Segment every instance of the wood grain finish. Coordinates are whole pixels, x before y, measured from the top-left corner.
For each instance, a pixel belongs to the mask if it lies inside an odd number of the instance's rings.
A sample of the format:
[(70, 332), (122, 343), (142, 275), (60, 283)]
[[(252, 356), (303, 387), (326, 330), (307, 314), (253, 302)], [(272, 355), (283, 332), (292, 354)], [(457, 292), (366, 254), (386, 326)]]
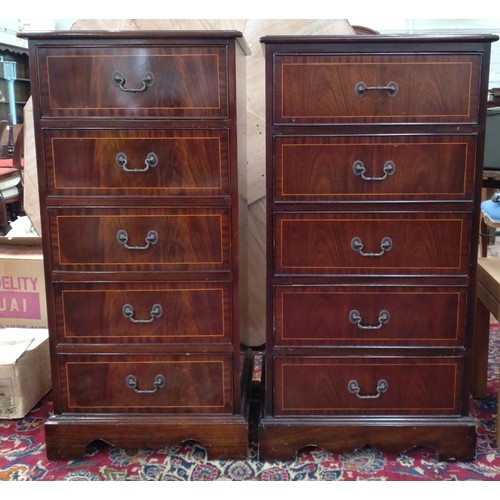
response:
[[(416, 54), (330, 55), (277, 55), (274, 60), (276, 77), (275, 124), (296, 123), (363, 123), (411, 123), (454, 122), (477, 123), (480, 85), (480, 69), (482, 60), (480, 55)], [(355, 91), (356, 87), (361, 82), (369, 89), (375, 87), (386, 87), (395, 82), (398, 92), (391, 93), (381, 89), (369, 90), (358, 96)]]
[[(230, 252), (230, 210), (206, 209), (122, 209), (116, 210), (107, 210), (73, 209), (65, 211), (53, 209), (49, 210), (49, 220), (53, 233), (53, 264), (55, 270), (111, 270), (130, 269), (140, 264), (151, 271), (166, 270), (230, 270), (231, 261)], [(81, 245), (74, 246), (73, 235), (77, 226)], [(154, 239), (148, 240), (148, 235), (152, 230), (158, 236)], [(100, 244), (96, 245), (96, 239)]]
[[(160, 47), (146, 43), (139, 47), (109, 47), (43, 48), (38, 51), (43, 106), (41, 112), (44, 117), (107, 117), (112, 116), (169, 118), (229, 118), (228, 48), (223, 46), (182, 46)], [(114, 76), (117, 72), (122, 76), (121, 89)], [(143, 81), (148, 74), (153, 75), (149, 85)], [(71, 85), (60, 85), (69, 78)]]
[(367, 202), (378, 201), (457, 200), (471, 201), (473, 195), (476, 146), (476, 136), (402, 136), (392, 135), (370, 136), (361, 135), (348, 137), (340, 136), (275, 137), (274, 149), (276, 153), (275, 164), (275, 201), (319, 202), (327, 200), (363, 201)]
[(475, 452), (474, 422), (469, 415), (470, 373), (480, 188), (490, 45), (495, 36), (378, 37), (264, 36), (266, 56), (267, 130), (267, 321), (264, 410), (259, 426), (259, 452), (261, 459), (289, 459), (303, 447), (315, 445), (340, 453), (368, 445), (396, 452), (420, 445), (433, 445), (440, 459), (473, 459)]
[[(468, 271), (469, 240), (471, 228), (470, 216), (462, 214), (395, 213), (341, 214), (325, 212), (319, 213), (277, 213), (275, 224), (276, 243), (275, 274), (361, 274), (372, 272), (379, 274), (444, 274), (465, 275)], [(355, 237), (362, 243), (362, 248), (352, 244)], [(384, 248), (384, 242), (389, 237), (392, 246)]]
[[(300, 286), (278, 286), (274, 288), (276, 346), (337, 346), (341, 347), (356, 346), (441, 346), (456, 347), (463, 346), (466, 317), (466, 287), (431, 289), (419, 287), (383, 286), (378, 285), (366, 286), (323, 286), (302, 285)], [(428, 310), (433, 310), (433, 314), (429, 315)]]
[[(181, 355), (160, 356), (151, 354), (147, 356), (101, 356), (97, 359), (87, 356), (61, 356), (60, 366), (63, 392), (64, 412), (110, 412), (114, 411), (156, 413), (160, 412), (181, 413), (232, 413), (232, 360), (230, 355), (223, 356)], [(131, 387), (127, 382), (130, 376), (134, 377), (135, 386)], [(155, 384), (155, 379), (159, 376), (163, 377), (162, 384)], [(101, 383), (106, 379), (106, 384)]]
[[(123, 283), (75, 284), (56, 285), (55, 290), (56, 307), (63, 312), (57, 326), (58, 343), (87, 343), (91, 342), (117, 344), (190, 344), (194, 345), (210, 343), (231, 345), (233, 332), (232, 317), (232, 287), (230, 282), (224, 283), (187, 282), (139, 283), (131, 282), (124, 288)], [(124, 309), (129, 304), (131, 314), (125, 314)], [(88, 315), (88, 310), (95, 311), (92, 315)]]
[(275, 398), (275, 415), (295, 414), (318, 415), (352, 415), (369, 413), (371, 415), (459, 415), (462, 405), (459, 381), (462, 375), (463, 359), (441, 358), (402, 358), (392, 356), (387, 358), (374, 357), (366, 358), (304, 358), (288, 357), (275, 359), (275, 368), (277, 392)]
[[(48, 194), (55, 196), (86, 196), (105, 196), (120, 194), (127, 196), (171, 197), (180, 196), (216, 197), (230, 196), (229, 129), (211, 130), (160, 129), (110, 130), (44, 130), (44, 146), (47, 153)], [(150, 155), (155, 155), (155, 161), (148, 162)]]
[(245, 207), (239, 203), (245, 191), (245, 156), (241, 137), (244, 132), (244, 45), (239, 32), (125, 33), (66, 32), (23, 34), (29, 38), (35, 123), (52, 366), (54, 414), (45, 425), (48, 458), (80, 458), (89, 442), (100, 439), (112, 445), (139, 448), (145, 446), (163, 447), (194, 438), (218, 456), (245, 457), (248, 451), (248, 399), (252, 355), (240, 352), (240, 330), (245, 327)]

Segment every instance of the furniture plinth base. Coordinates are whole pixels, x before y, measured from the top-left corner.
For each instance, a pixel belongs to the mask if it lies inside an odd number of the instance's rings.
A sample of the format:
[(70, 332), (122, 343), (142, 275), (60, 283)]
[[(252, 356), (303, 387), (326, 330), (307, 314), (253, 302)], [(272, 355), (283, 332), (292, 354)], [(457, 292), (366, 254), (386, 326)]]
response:
[(260, 422), (258, 430), (259, 442), (259, 460), (287, 460), (294, 459), (297, 453), (308, 447), (316, 446), (335, 453), (345, 453), (368, 446), (387, 452), (401, 452), (420, 446), (428, 446), (434, 448), (440, 461), (467, 461), (474, 460), (476, 451), (476, 426), (471, 418), (425, 419), (407, 418), (403, 420), (394, 418), (370, 419), (308, 419), (263, 417)]
[(247, 419), (239, 415), (200, 417), (182, 416), (170, 417), (154, 415), (134, 416), (107, 415), (103, 416), (81, 416), (53, 415), (45, 423), (46, 449), (48, 460), (66, 460), (80, 458), (85, 455), (87, 445), (94, 441), (102, 441), (113, 447), (128, 449), (134, 449), (147, 447), (158, 448), (173, 446), (188, 441), (195, 441), (205, 448), (209, 457), (215, 459), (243, 459), (247, 457), (249, 444)]

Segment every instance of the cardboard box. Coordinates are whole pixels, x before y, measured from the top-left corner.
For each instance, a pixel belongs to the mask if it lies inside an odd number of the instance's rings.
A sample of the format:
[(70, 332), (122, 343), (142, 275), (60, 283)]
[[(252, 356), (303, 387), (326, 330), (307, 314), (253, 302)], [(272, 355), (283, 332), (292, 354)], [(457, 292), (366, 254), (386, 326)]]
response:
[(48, 329), (10, 328), (0, 330), (0, 419), (14, 419), (23, 418), (42, 398), (51, 388), (50, 361), (48, 333)]
[(40, 245), (41, 238), (36, 237), (28, 238), (0, 238), (0, 328), (13, 327), (47, 328), (47, 311), (42, 249)]

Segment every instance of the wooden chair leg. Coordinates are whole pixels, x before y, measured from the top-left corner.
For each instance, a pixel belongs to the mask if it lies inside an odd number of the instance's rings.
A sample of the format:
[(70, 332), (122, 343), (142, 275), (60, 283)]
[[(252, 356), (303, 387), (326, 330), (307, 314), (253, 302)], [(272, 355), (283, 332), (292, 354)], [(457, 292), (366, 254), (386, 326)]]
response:
[(4, 198), (0, 192), (0, 233), (4, 235), (6, 235), (9, 230), (8, 217), (8, 213), (7, 206), (5, 202)]
[(488, 359), (489, 337), (490, 312), (478, 297), (476, 300), (476, 310), (474, 331), (473, 366), (473, 371), (472, 396), (475, 398), (483, 398), (487, 396), (487, 381)]
[(489, 228), (485, 222), (483, 217), (481, 217), (480, 226), (480, 246), (481, 256), (483, 257), (487, 257), (488, 245), (490, 235), (489, 234)]

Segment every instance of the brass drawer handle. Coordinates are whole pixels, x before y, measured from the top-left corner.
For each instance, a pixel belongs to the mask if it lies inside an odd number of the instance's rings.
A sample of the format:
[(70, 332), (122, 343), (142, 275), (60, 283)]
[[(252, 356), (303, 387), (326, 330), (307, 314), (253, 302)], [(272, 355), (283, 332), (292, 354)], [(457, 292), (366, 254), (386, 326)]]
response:
[(153, 230), (148, 231), (147, 235), (145, 239), (146, 244), (143, 246), (132, 246), (128, 245), (128, 233), (123, 229), (118, 231), (116, 236), (118, 243), (122, 244), (126, 249), (131, 250), (144, 250), (148, 249), (152, 245), (157, 243), (159, 239), (157, 232)]
[(380, 310), (378, 318), (378, 325), (366, 325), (362, 323), (362, 318), (358, 310), (351, 310), (349, 314), (349, 321), (354, 324), (360, 329), (369, 330), (377, 330), (381, 329), (383, 325), (387, 324), (390, 320), (390, 313), (386, 310)]
[(154, 384), (154, 389), (139, 389), (138, 384), (137, 377), (133, 375), (128, 375), (126, 378), (126, 386), (134, 390), (134, 392), (141, 394), (149, 394), (154, 393), (165, 386), (165, 378), (162, 374), (155, 375)]
[(387, 161), (384, 165), (383, 169), (384, 175), (380, 177), (373, 177), (365, 176), (366, 168), (362, 161), (358, 160), (353, 163), (352, 168), (354, 174), (361, 177), (364, 181), (382, 181), (386, 179), (390, 176), (394, 174), (396, 169), (395, 163), (392, 161)]
[(154, 73), (147, 71), (141, 80), (143, 86), (139, 88), (125, 88), (124, 85), (126, 81), (125, 77), (124, 77), (120, 71), (115, 71), (112, 76), (113, 85), (119, 87), (121, 91), (135, 93), (144, 92), (147, 88), (152, 86), (154, 83)]
[(163, 311), (161, 305), (157, 304), (154, 304), (150, 312), (150, 319), (134, 319), (134, 310), (131, 304), (124, 304), (122, 310), (124, 316), (134, 323), (151, 323), (158, 318), (162, 316)]
[(363, 82), (358, 82), (355, 86), (355, 94), (359, 97), (363, 97), (367, 91), (372, 90), (379, 90), (386, 91), (389, 96), (392, 97), (396, 96), (398, 92), (398, 85), (396, 82), (392, 81), (385, 86), (368, 86)]
[(390, 237), (384, 237), (381, 241), (380, 245), (381, 251), (379, 252), (363, 252), (364, 245), (362, 241), (359, 237), (354, 237), (351, 241), (351, 246), (352, 250), (358, 252), (361, 256), (366, 257), (378, 257), (383, 255), (387, 252), (391, 250), (392, 246), (392, 241)]
[(361, 399), (376, 399), (380, 397), (382, 393), (386, 392), (388, 389), (388, 382), (384, 379), (380, 379), (377, 383), (376, 389), (377, 393), (375, 394), (360, 394), (361, 390), (357, 381), (355, 380), (350, 380), (348, 383), (348, 391), (353, 394), (355, 394), (356, 398)]
[(158, 164), (158, 158), (156, 154), (152, 152), (148, 153), (148, 154), (144, 162), (146, 167), (142, 168), (127, 168), (128, 159), (125, 153), (120, 152), (115, 156), (115, 161), (118, 166), (122, 168), (123, 171), (136, 173), (139, 172), (144, 172), (148, 170), (157, 166)]

